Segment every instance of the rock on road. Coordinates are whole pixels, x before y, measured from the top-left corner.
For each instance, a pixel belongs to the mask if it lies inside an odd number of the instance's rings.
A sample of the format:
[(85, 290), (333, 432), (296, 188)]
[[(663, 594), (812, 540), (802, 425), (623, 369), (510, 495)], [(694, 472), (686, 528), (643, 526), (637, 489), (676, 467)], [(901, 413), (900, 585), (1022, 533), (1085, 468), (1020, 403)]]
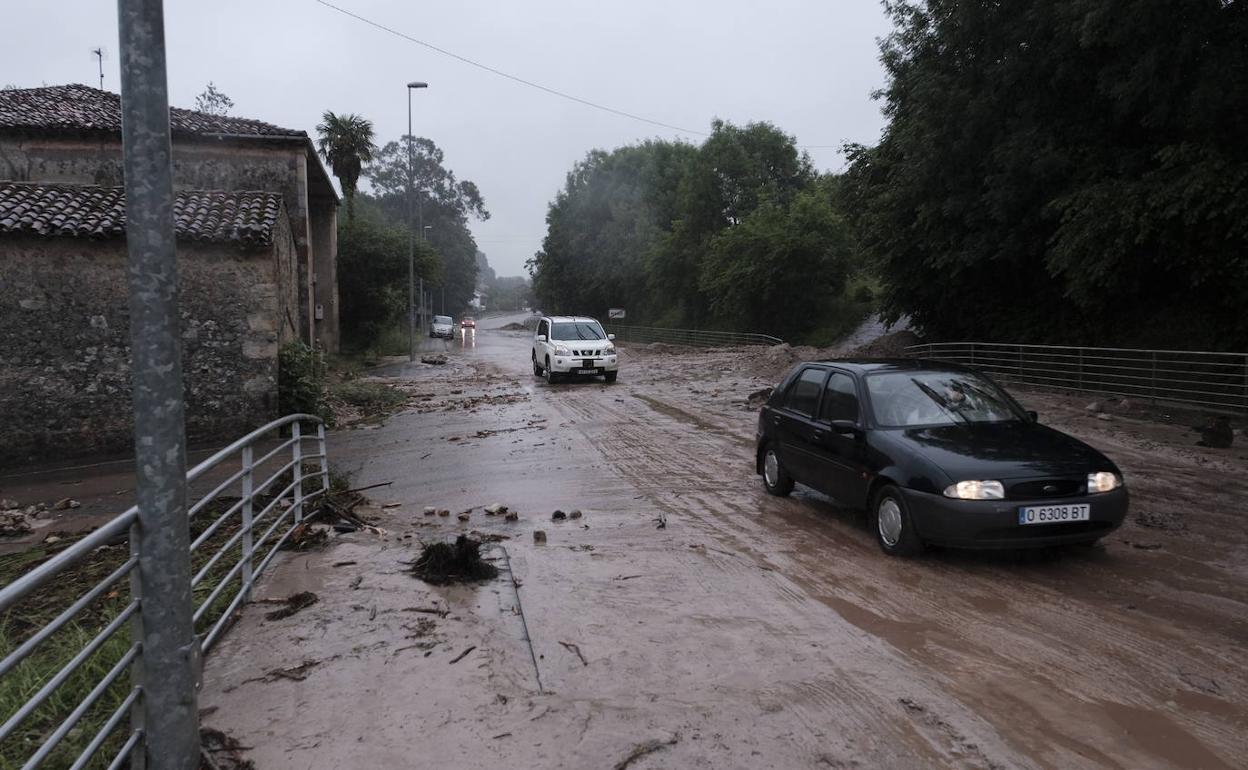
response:
[[(397, 365), (390, 371), (412, 395), (411, 407), (379, 426), (334, 433), (330, 456), (359, 485), (394, 481), (375, 498), (402, 504), (373, 512), (384, 532), (341, 535), (325, 552), (286, 556), (256, 592), (260, 599), (314, 590), (322, 601), (284, 621), (264, 621), (265, 605), (251, 606), (207, 662), (202, 703), (208, 724), (233, 734), (259, 767), (768, 768), (1232, 768), (1248, 758), (1248, 570), (1244, 483), (1187, 457), (1156, 457), (1145, 445), (1106, 434), (1099, 444), (1142, 482), (1136, 506), (1185, 505), (1192, 479), (1222, 475), (1223, 492), (1200, 500), (1209, 515), (1174, 531), (1127, 526), (1099, 548), (1005, 556), (939, 551), (911, 561), (884, 557), (857, 516), (812, 493), (779, 500), (764, 494), (752, 467), (755, 414), (742, 399), (763, 384), (742, 352), (675, 354), (624, 347), (619, 383), (545, 384), (530, 373), (527, 334), (490, 330), (518, 318), (493, 317), (469, 340), (450, 342), (447, 366)], [(420, 543), (471, 530), (508, 537), (492, 554), (503, 576), (484, 585), (433, 588), (404, 573)], [(518, 523), (481, 512), (496, 501), (521, 511)], [(422, 515), (425, 506), (472, 512), (468, 521)], [(583, 519), (550, 520), (556, 509), (582, 509)]]

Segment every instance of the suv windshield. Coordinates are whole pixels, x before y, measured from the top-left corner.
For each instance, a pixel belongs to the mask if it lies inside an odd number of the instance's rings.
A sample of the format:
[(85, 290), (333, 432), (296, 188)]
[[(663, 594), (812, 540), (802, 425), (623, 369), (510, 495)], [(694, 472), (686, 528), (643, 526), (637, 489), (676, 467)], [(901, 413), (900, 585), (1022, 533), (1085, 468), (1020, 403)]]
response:
[(568, 323), (553, 323), (550, 339), (555, 340), (601, 340), (607, 337), (598, 322), (570, 322)]
[(882, 427), (905, 427), (949, 425), (959, 423), (997, 423), (1024, 419), (1012, 399), (992, 383), (982, 377), (966, 372), (911, 372), (876, 373), (865, 378), (875, 420)]
[(436, 315), (433, 318), (433, 323), (438, 324), (446, 324), (448, 325), (452, 323), (452, 319), (448, 316)]

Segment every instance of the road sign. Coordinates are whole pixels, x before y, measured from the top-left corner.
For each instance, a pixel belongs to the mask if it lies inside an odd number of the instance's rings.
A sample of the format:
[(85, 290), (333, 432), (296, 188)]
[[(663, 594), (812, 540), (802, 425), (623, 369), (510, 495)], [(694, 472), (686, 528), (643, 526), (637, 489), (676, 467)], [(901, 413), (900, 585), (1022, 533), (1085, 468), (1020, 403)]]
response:
[(625, 309), (619, 308), (612, 308), (608, 310), (608, 319), (624, 319), (626, 315)]

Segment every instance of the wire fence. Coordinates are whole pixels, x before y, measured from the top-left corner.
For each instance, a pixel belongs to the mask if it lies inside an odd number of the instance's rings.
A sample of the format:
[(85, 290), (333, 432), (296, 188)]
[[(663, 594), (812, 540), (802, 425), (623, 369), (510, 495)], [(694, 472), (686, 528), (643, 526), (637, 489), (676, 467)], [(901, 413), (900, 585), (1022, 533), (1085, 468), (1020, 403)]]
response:
[(633, 326), (610, 324), (604, 324), (607, 333), (615, 334), (617, 342), (645, 344), (654, 343), (701, 347), (748, 346), (756, 345), (767, 346), (782, 344), (785, 340), (765, 334)]
[(970, 342), (947, 342), (916, 345), (905, 349), (908, 355), (967, 365), (987, 372), (1003, 382), (1067, 390), (1095, 393), (1223, 411), (1248, 412), (1248, 353), (1235, 353)]
[[(46, 559), (0, 590), (0, 753), (0, 767), (140, 767), (144, 753), (144, 632), (139, 613), (144, 597), (138, 569), (142, 559), (136, 505), (52, 556), (48, 551), (34, 557)], [(329, 490), (324, 424), (314, 416), (299, 413), (269, 423), (209, 457), (187, 473), (187, 482), (212, 489), (187, 505), (191, 536), (191, 612), (199, 647), (195, 661), (223, 635), (238, 608), (249, 598), (253, 584), (304, 517), (308, 505)]]

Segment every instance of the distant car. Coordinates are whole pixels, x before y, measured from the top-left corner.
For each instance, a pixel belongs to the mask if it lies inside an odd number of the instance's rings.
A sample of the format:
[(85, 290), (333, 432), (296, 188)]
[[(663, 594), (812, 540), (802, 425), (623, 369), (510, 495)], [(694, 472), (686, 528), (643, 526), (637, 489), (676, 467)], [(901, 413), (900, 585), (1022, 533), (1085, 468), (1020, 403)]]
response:
[(453, 337), (453, 320), (450, 316), (434, 315), (431, 322), (429, 336), (434, 338), (441, 337), (449, 339)]
[(466, 316), (461, 319), (461, 329), (468, 329), (470, 328), (475, 330), (476, 326), (475, 320), (471, 317)]
[(768, 493), (784, 496), (799, 483), (826, 493), (845, 505), (867, 509), (872, 533), (885, 553), (902, 556), (916, 554), (928, 543), (962, 547), (1005, 548), (1093, 543), (1121, 525), (1128, 509), (1128, 496), (1120, 469), (1103, 454), (1071, 436), (1040, 424), (1035, 412), (1027, 412), (989, 377), (967, 368), (919, 360), (860, 360), (799, 363), (762, 406), (757, 431), (756, 468)]
[(548, 382), (553, 383), (565, 376), (603, 376), (608, 383), (614, 383), (618, 376), (618, 354), (613, 342), (614, 334), (607, 334), (597, 319), (580, 316), (551, 316), (540, 318), (535, 329), (531, 353), (534, 376), (545, 376)]

